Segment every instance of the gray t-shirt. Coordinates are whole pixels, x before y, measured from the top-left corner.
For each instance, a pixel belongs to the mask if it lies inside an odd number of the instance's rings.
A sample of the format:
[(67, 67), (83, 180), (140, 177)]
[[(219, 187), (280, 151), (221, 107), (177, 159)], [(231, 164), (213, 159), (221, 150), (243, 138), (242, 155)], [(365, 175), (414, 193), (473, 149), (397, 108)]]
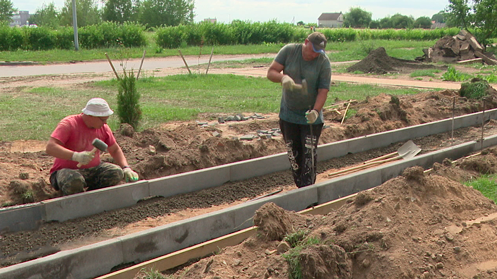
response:
[[(292, 77), (296, 84), (301, 84), (304, 78), (307, 82), (307, 95), (299, 89), (289, 90), (283, 89), (279, 117), (283, 120), (291, 123), (300, 124), (308, 124), (305, 115), (306, 111), (313, 108), (318, 93), (318, 89), (330, 89), (331, 77), (331, 65), (328, 57), (324, 54), (320, 54), (316, 59), (309, 61), (305, 61), (302, 56), (302, 44), (288, 44), (281, 49), (274, 60), (284, 66), (283, 73)], [(319, 124), (323, 123), (322, 114), (320, 111), (320, 117), (316, 120), (315, 124)]]

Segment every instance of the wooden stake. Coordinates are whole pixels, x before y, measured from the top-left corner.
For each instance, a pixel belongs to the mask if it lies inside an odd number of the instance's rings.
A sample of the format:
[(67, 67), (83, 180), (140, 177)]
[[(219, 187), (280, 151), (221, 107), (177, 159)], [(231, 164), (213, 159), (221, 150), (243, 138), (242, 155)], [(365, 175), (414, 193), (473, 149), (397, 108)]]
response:
[(346, 109), (344, 113), (341, 121), (341, 125), (342, 125), (344, 121), (347, 114), (348, 109), (350, 105), (351, 101), (349, 99), (349, 103), (347, 105)]
[(190, 74), (191, 74), (191, 70), (190, 70), (186, 61), (184, 58), (184, 56), (182, 54), (181, 50), (178, 50), (181, 57), (186, 67)]
[(144, 60), (146, 52), (146, 50), (144, 50), (141, 62), (138, 73), (137, 72), (137, 76), (136, 79), (138, 80), (141, 70)]
[(105, 53), (105, 55), (108, 61), (109, 62), (112, 69), (115, 74), (116, 77), (119, 81), (120, 79), (120, 78), (115, 69), (112, 62), (111, 61), (107, 53)]
[(213, 49), (212, 47), (211, 54), (209, 60), (208, 67), (207, 65), (206, 76), (208, 73), (209, 69), (211, 62), (211, 61), (213, 54)]

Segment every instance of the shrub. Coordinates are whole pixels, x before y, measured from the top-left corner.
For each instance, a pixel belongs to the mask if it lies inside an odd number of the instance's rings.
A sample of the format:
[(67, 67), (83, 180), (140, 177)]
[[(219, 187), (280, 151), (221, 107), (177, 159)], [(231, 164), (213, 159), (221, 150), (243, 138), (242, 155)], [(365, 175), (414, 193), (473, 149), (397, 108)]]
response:
[(487, 81), (479, 79), (474, 79), (470, 82), (469, 82), (461, 84), (460, 95), (460, 96), (465, 97), (472, 99), (480, 99), (487, 95), (487, 91), (490, 87), (489, 83)]
[(121, 124), (122, 123), (127, 123), (131, 125), (135, 130), (138, 128), (142, 115), (141, 109), (139, 103), (140, 95), (136, 88), (136, 79), (132, 70), (127, 72), (124, 68), (123, 72), (123, 76), (118, 80), (118, 85), (117, 106), (118, 104), (117, 113)]

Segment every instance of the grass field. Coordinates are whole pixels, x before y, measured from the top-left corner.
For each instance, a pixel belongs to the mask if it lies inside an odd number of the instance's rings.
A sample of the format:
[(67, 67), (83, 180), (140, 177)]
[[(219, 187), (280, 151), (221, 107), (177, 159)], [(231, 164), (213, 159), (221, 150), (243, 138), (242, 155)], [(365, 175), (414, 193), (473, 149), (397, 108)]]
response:
[[(179, 56), (178, 49), (166, 49), (160, 48), (151, 43), (145, 48), (119, 48), (97, 49), (80, 49), (79, 51), (69, 50), (27, 51), (4, 51), (0, 52), (0, 61), (30, 61), (42, 63), (50, 63), (80, 61), (105, 60), (105, 53), (107, 53), (111, 59), (134, 58), (141, 58), (145, 50), (146, 57), (158, 57)], [(329, 43), (327, 47), (328, 55), (332, 62), (346, 61), (363, 59), (371, 50), (381, 46), (385, 48), (390, 56), (405, 59), (412, 59), (423, 54), (422, 49), (433, 46), (436, 41), (401, 41), (379, 40), (369, 40), (364, 41), (333, 43)], [(183, 55), (210, 55), (212, 50), (214, 55), (227, 54), (248, 54), (277, 53), (284, 44), (263, 44), (261, 45), (208, 46), (201, 47), (188, 47), (180, 49)]]
[[(169, 121), (178, 120), (185, 121), (195, 119), (201, 113), (223, 113), (227, 114), (246, 113), (278, 113), (281, 94), (281, 86), (264, 78), (259, 78), (230, 75), (193, 75), (176, 75), (158, 78), (150, 77), (141, 78), (137, 82), (138, 91), (141, 95), (140, 104), (143, 114), (143, 118), (139, 129), (152, 128)], [(24, 139), (47, 140), (57, 123), (65, 116), (79, 113), (89, 99), (95, 96), (99, 96), (106, 99), (112, 108), (116, 109), (117, 81), (115, 79), (90, 84), (78, 90), (69, 90), (57, 87), (42, 87), (27, 89), (11, 94), (0, 94), (0, 140), (7, 141)], [(331, 105), (337, 100), (347, 100), (352, 99), (363, 100), (368, 96), (376, 95), (381, 93), (394, 94), (414, 94), (420, 92), (415, 89), (389, 89), (382, 87), (370, 85), (358, 85), (339, 83), (331, 89), (333, 90), (325, 106)], [(117, 115), (109, 118), (109, 124), (114, 131), (119, 125)]]

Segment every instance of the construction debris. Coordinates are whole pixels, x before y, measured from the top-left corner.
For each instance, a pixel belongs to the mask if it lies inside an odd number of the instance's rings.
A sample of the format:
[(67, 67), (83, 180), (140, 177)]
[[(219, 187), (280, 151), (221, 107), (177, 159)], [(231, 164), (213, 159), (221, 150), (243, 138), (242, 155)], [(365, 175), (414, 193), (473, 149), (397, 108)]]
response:
[(489, 65), (497, 65), (497, 58), (491, 53), (485, 52), (485, 48), (481, 45), (479, 43), (473, 35), (465, 30), (461, 30), (456, 36), (445, 36), (436, 42), (434, 46), (427, 49), (423, 49), (424, 55), (425, 56), (416, 58), (416, 60), (426, 62), (464, 63), (479, 63), (483, 62)]

